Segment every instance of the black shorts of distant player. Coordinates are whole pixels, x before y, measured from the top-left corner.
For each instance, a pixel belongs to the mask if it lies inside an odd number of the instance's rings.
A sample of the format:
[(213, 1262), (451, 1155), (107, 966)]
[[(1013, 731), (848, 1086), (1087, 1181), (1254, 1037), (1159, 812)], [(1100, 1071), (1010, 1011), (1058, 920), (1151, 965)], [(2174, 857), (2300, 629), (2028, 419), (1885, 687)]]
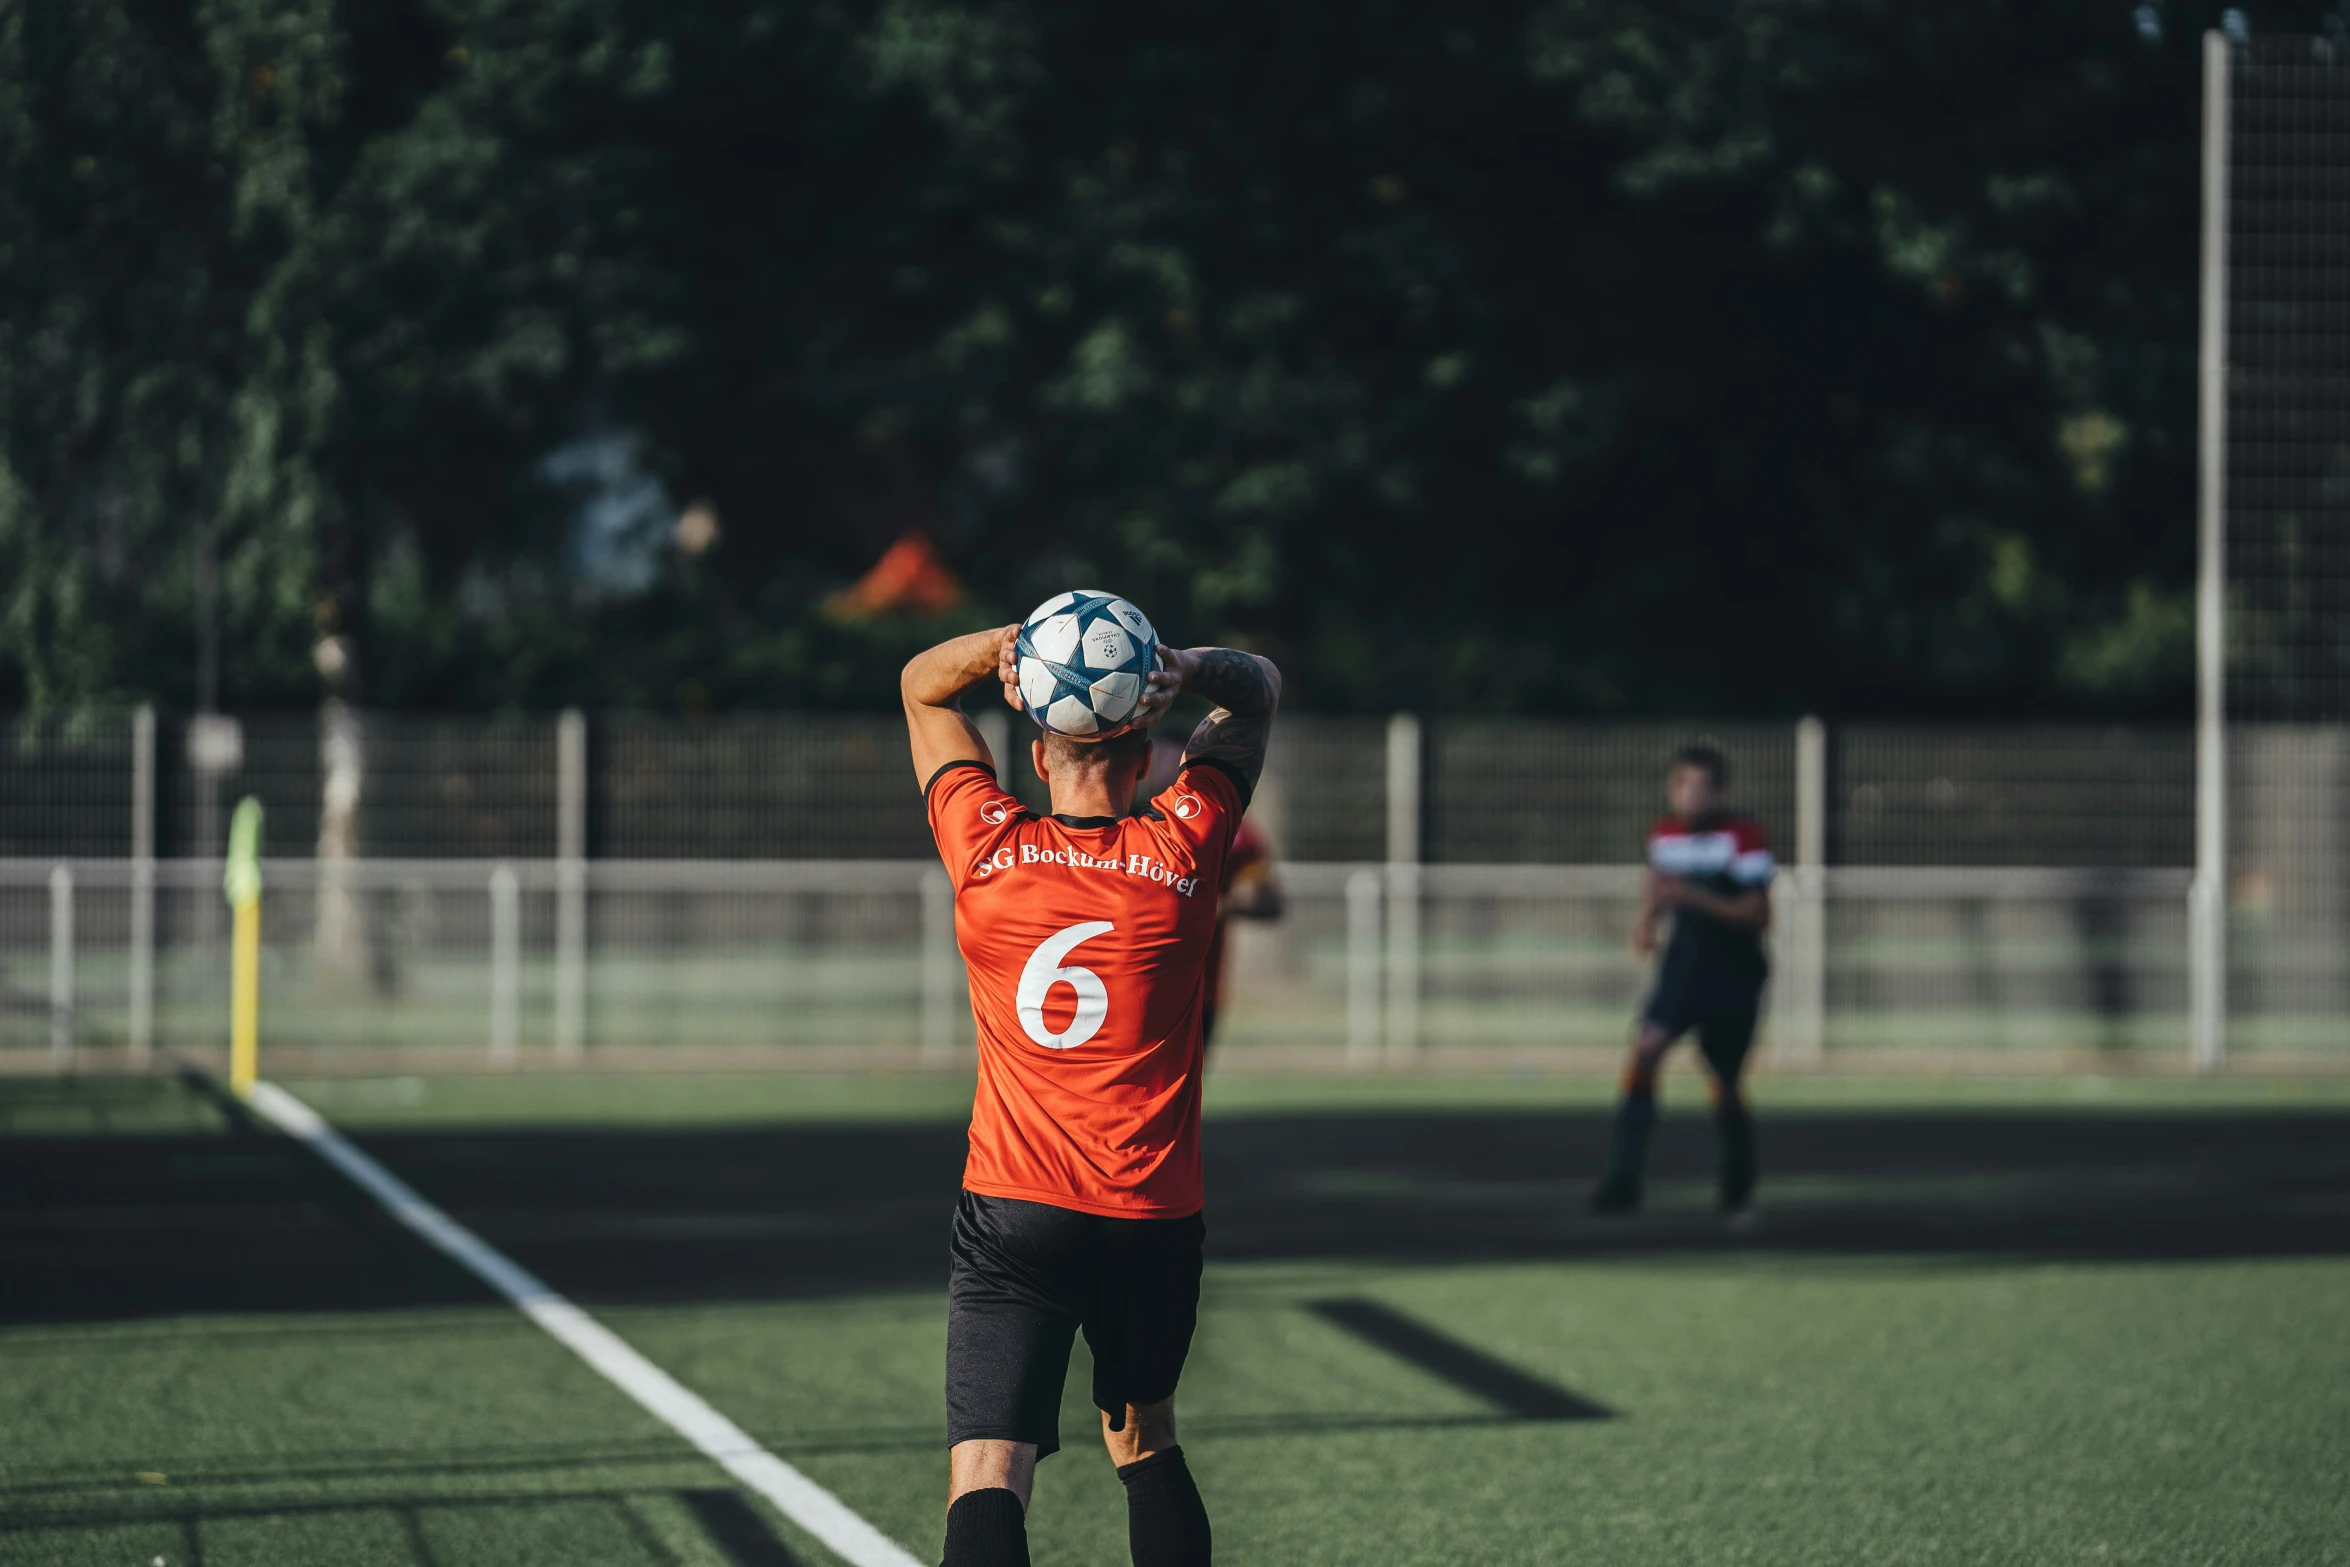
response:
[(1741, 974), (1691, 975), (1661, 973), (1639, 1013), (1642, 1035), (1663, 1040), (1667, 1046), (1692, 1036), (1715, 1084), (1733, 1087), (1740, 1084), (1757, 1029), (1764, 977), (1759, 973), (1750, 980)]

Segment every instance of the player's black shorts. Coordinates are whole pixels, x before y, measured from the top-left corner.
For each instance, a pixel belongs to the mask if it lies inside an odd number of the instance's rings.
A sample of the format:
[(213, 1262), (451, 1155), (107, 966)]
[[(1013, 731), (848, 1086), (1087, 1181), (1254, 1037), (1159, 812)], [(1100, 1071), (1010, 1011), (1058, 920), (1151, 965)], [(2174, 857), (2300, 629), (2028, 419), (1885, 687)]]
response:
[(1700, 1050), (1715, 1074), (1726, 1083), (1737, 1083), (1757, 1030), (1761, 990), (1760, 984), (1690, 984), (1669, 972), (1661, 973), (1642, 1010), (1643, 1021), (1664, 1031), (1671, 1040), (1694, 1031)]
[(963, 1192), (952, 1225), (947, 1362), (948, 1442), (996, 1439), (1036, 1444), (1040, 1458), (1059, 1449), (1059, 1406), (1074, 1334), (1082, 1327), (1094, 1359), (1093, 1402), (1117, 1419), (1128, 1405), (1155, 1404), (1173, 1395), (1194, 1333), (1202, 1267), (1203, 1219), (1108, 1218), (1032, 1202)]

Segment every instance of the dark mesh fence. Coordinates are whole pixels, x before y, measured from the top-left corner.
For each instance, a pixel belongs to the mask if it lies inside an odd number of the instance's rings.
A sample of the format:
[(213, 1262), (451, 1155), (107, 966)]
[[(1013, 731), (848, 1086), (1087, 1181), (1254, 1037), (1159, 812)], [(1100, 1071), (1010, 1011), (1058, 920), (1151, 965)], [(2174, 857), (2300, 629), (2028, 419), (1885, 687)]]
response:
[(1843, 726), (1831, 732), (1828, 792), (1829, 859), (1838, 864), (2141, 867), (2187, 865), (2193, 858), (2193, 758), (2191, 730), (2179, 727), (1872, 725)]
[[(1848, 865), (2144, 867), (2187, 864), (2192, 856), (2192, 736), (2184, 726), (1851, 725), (1829, 728), (1825, 816), (1829, 862)], [(765, 714), (697, 721), (618, 715), (590, 720), (586, 785), (590, 855), (618, 859), (924, 859), (931, 852), (902, 728), (896, 719)], [(1731, 803), (1758, 816), (1789, 860), (1796, 830), (1795, 725), (1700, 721), (1620, 724), (1432, 718), (1421, 722), (1421, 855), (1434, 863), (1624, 864), (1638, 859), (1672, 753), (1692, 741), (1714, 745), (1731, 759)], [(557, 724), (548, 717), (362, 715), (358, 852), (376, 858), (541, 858), (557, 852)], [(0, 857), (128, 854), (133, 783), (129, 715), (108, 714), (76, 723), (13, 724), (0, 766)], [(1280, 721), (1257, 816), (1289, 860), (1374, 861), (1387, 855), (1388, 721), (1299, 715)], [(324, 774), (317, 714), (244, 715), (240, 764), (212, 787), (213, 837), (201, 832), (205, 792), (187, 757), (184, 719), (158, 725), (158, 851), (168, 859), (217, 848), (227, 809), (248, 793), (265, 804), (267, 852), (292, 858), (317, 852)], [(2278, 826), (2247, 825), (2247, 846), (2305, 844), (2339, 799), (2328, 729), (2303, 744), (2272, 735), (2243, 756), (2245, 813)], [(2279, 887), (2293, 874), (2293, 855), (2271, 846), (2262, 862)], [(1012, 771), (1044, 803), (1023, 760)]]
[(1794, 809), (1794, 726), (1692, 722), (1622, 725), (1446, 719), (1429, 724), (1427, 857), (1438, 862), (1617, 864), (1642, 858), (1647, 828), (1663, 811), (1662, 781), (1675, 751), (1702, 742), (1724, 753), (1730, 762), (1730, 801), (1761, 819), (1776, 839), (1792, 837)]
[(908, 858), (932, 854), (902, 720), (746, 715), (702, 721), (622, 716), (590, 725), (591, 852), (619, 858)]
[(0, 722), (0, 857), (72, 855), (127, 855), (132, 852), (133, 762), (132, 721), (128, 713), (103, 713), (72, 718), (16, 719)]
[(2226, 419), (2226, 540), (2228, 587), (2228, 708), (2233, 719), (2313, 721), (2350, 719), (2350, 58), (2333, 40), (2279, 37), (2236, 46), (2230, 87)]
[(2231, 1054), (2350, 1041), (2350, 728), (2350, 444), (2350, 53), (2339, 39), (2270, 37), (2232, 46), (2228, 82), (2224, 511), (2228, 816), (2226, 903), (2228, 1047)]
[(1283, 715), (1278, 721), (1264, 786), (1260, 788), (1260, 816), (1273, 824), (1281, 852), (1292, 859), (1322, 861), (1378, 860), (1386, 854), (1386, 720)]

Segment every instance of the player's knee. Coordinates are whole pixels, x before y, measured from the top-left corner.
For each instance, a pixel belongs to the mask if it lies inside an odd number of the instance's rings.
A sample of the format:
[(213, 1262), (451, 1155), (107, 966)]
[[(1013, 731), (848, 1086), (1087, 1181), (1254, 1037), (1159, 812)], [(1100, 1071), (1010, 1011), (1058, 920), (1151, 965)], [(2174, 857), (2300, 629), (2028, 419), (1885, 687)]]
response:
[(998, 1488), (1013, 1491), (1025, 1509), (1032, 1493), (1037, 1457), (1037, 1445), (992, 1439), (972, 1439), (954, 1444), (950, 1449), (949, 1507), (967, 1492)]
[(1627, 1058), (1624, 1074), (1625, 1087), (1652, 1087), (1660, 1070), (1663, 1057), (1669, 1045), (1669, 1040), (1660, 1030), (1644, 1026)]
[(1128, 1406), (1118, 1429), (1112, 1429), (1110, 1417), (1106, 1412), (1101, 1416), (1104, 1445), (1114, 1464), (1121, 1467), (1173, 1446), (1176, 1442), (1174, 1404), (1171, 1398), (1156, 1403)]

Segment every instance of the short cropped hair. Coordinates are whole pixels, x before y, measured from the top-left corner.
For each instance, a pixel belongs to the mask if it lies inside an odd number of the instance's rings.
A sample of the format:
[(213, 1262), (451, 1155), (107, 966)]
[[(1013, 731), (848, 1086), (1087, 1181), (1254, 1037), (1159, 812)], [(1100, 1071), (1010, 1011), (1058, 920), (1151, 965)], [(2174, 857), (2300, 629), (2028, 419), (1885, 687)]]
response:
[(1102, 740), (1089, 740), (1048, 733), (1042, 737), (1048, 764), (1054, 767), (1084, 767), (1119, 762), (1148, 762), (1152, 743), (1151, 730), (1135, 727)]
[(1705, 743), (1694, 743), (1684, 746), (1674, 753), (1669, 765), (1671, 769), (1693, 767), (1706, 773), (1717, 790), (1727, 787), (1730, 771), (1728, 759), (1719, 749)]

